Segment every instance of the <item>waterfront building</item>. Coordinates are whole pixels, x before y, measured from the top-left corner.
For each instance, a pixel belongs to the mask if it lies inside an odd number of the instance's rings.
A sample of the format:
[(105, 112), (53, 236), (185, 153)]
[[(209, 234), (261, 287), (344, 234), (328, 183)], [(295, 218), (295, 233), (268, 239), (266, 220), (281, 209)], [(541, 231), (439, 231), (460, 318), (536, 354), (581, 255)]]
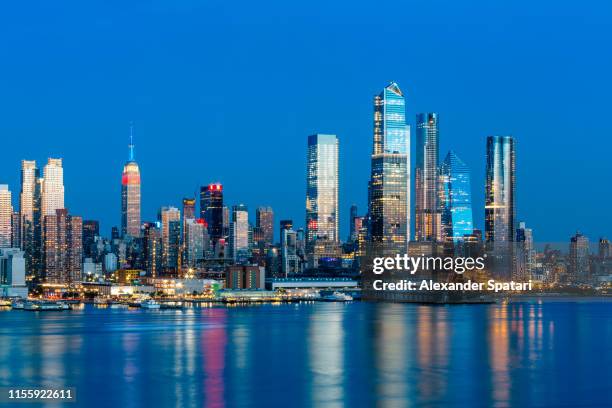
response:
[(368, 199), (368, 216), (369, 240), (378, 247), (393, 253), (403, 253), (407, 251), (408, 237), (410, 229), (410, 197), (409, 178), (410, 128), (406, 124), (404, 95), (396, 83), (392, 82), (378, 95), (374, 99), (374, 118), (373, 149), (371, 159), (371, 177), (369, 182)]
[(306, 205), (306, 235), (307, 247), (311, 249), (317, 239), (334, 242), (338, 242), (338, 140), (335, 135), (321, 134), (316, 134), (308, 137)]
[(570, 238), (568, 271), (570, 280), (572, 282), (588, 283), (590, 277), (589, 248), (589, 239), (578, 231), (575, 235)]
[(42, 232), (41, 215), (41, 208), (42, 180), (35, 161), (26, 160), (22, 160), (21, 165), (21, 190), (19, 199), (20, 207), (21, 247), (24, 251), (24, 255), (26, 264), (26, 271), (36, 276), (40, 276), (42, 272), (41, 267), (41, 259), (42, 245), (41, 236)]
[[(178, 208), (168, 206), (170, 207), (161, 207), (159, 214), (159, 220), (161, 223), (162, 249), (162, 266), (164, 270), (171, 270), (175, 271), (178, 266), (178, 248), (175, 247), (180, 239), (180, 212)], [(178, 229), (178, 238), (174, 236), (176, 235)], [(170, 223), (178, 223), (175, 225)]]
[(64, 193), (63, 174), (62, 159), (49, 158), (48, 162), (45, 166), (43, 171), (42, 194), (42, 217), (56, 215), (56, 210), (65, 208), (64, 205)]
[(464, 239), (464, 236), (473, 234), (473, 221), (471, 191), (470, 172), (466, 164), (451, 149), (440, 167), (439, 175), (440, 203), (441, 222), (440, 235), (443, 240), (457, 244)]
[(256, 210), (256, 228), (258, 228), (261, 234), (261, 240), (267, 245), (272, 245), (274, 242), (274, 236), (273, 232), (274, 226), (274, 215), (273, 211), (271, 207), (258, 207)]
[(45, 278), (46, 283), (63, 284), (72, 284), (81, 281), (82, 273), (82, 217), (70, 215), (66, 209), (57, 209), (54, 215), (47, 215), (44, 219), (44, 256)]
[(491, 263), (493, 271), (496, 275), (509, 278), (512, 270), (513, 242), (515, 238), (515, 154), (514, 139), (509, 136), (488, 136), (487, 139), (486, 160), (485, 211), (485, 243), (488, 251), (492, 254)]
[(141, 232), (141, 177), (139, 167), (134, 158), (133, 129), (134, 128), (130, 127), (130, 134), (129, 155), (127, 163), (123, 167), (121, 186), (121, 232), (122, 236), (139, 237)]
[(415, 196), (415, 237), (417, 241), (437, 241), (441, 240), (440, 221), (440, 214), (438, 201), (439, 137), (439, 121), (437, 113), (421, 113), (417, 115), (416, 134)]
[(25, 277), (25, 261), (23, 252), (18, 248), (0, 248), (0, 297), (17, 297), (26, 298), (28, 294)]
[(265, 289), (265, 268), (263, 267), (251, 265), (234, 265), (226, 267), (226, 283), (225, 287), (228, 289)]
[(232, 206), (232, 220), (230, 232), (230, 248), (232, 259), (236, 262), (245, 262), (249, 257), (249, 233), (248, 210), (246, 206), (243, 204)]
[(200, 217), (204, 219), (208, 226), (208, 233), (211, 239), (211, 243), (216, 251), (219, 240), (224, 237), (224, 217), (223, 194), (223, 186), (219, 183), (214, 183), (201, 187), (200, 200)]
[(12, 205), (12, 199), (11, 192), (7, 184), (1, 184), (0, 187), (0, 248), (10, 248), (12, 243), (12, 216), (13, 212)]
[(104, 270), (106, 274), (109, 274), (117, 270), (118, 264), (118, 259), (116, 254), (111, 252), (104, 255)]

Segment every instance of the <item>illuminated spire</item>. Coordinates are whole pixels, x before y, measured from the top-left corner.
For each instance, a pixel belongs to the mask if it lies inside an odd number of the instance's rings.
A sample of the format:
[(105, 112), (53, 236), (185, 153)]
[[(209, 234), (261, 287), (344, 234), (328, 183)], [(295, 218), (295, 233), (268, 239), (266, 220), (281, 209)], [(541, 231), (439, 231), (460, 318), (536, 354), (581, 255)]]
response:
[(134, 153), (133, 134), (133, 122), (130, 122), (130, 134), (129, 153), (129, 161), (134, 161)]

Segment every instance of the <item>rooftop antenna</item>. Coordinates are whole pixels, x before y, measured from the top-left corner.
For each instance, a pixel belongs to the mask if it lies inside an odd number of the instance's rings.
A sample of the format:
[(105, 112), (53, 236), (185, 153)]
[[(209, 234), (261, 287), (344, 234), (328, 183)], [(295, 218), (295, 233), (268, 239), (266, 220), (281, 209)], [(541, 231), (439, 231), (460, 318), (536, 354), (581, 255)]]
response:
[(134, 161), (134, 153), (133, 134), (133, 123), (131, 120), (130, 125), (130, 134), (129, 153), (129, 161)]

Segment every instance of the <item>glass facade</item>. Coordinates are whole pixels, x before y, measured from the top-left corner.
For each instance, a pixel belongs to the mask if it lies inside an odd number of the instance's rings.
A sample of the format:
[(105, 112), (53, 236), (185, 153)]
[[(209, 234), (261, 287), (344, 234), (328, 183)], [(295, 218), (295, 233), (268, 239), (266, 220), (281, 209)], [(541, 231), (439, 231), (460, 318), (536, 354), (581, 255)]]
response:
[(208, 226), (208, 233), (212, 243), (215, 248), (218, 241), (224, 237), (223, 218), (224, 220), (223, 193), (223, 186), (219, 183), (213, 183), (206, 186), (201, 187), (200, 194), (200, 210), (201, 218), (205, 220)]
[(306, 201), (306, 230), (307, 241), (310, 246), (317, 240), (338, 241), (338, 153), (338, 138), (334, 135), (316, 134), (308, 137), (307, 176)]
[(515, 151), (513, 138), (508, 136), (488, 136), (487, 141), (486, 171), (485, 214), (485, 242), (513, 242), (515, 234)]
[(464, 236), (473, 234), (473, 221), (471, 191), (470, 172), (468, 166), (452, 151), (449, 152), (440, 167), (439, 187), (440, 191), (441, 235), (444, 240), (456, 243), (464, 239)]
[(409, 145), (410, 129), (406, 124), (404, 95), (397, 84), (393, 82), (374, 98), (374, 127), (371, 178), (369, 184), (368, 210), (369, 216), (369, 238), (372, 243), (380, 244), (392, 251), (407, 251), (408, 236), (410, 229), (409, 210), (410, 206), (409, 171), (408, 167), (409, 159)]
[(441, 239), (440, 218), (438, 199), (439, 139), (438, 118), (438, 113), (422, 113), (417, 115), (416, 140), (415, 192), (416, 197), (415, 208), (415, 236), (417, 241), (436, 241)]

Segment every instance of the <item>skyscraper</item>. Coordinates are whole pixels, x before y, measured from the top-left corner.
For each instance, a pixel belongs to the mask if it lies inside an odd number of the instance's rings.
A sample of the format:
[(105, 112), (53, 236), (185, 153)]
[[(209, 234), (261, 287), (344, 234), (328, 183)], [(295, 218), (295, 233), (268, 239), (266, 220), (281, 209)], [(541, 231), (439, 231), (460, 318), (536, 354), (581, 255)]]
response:
[(230, 243), (232, 258), (238, 262), (244, 262), (249, 256), (249, 237), (248, 208), (243, 204), (232, 206), (232, 220), (230, 230)]
[(44, 253), (45, 279), (47, 283), (65, 284), (69, 284), (81, 281), (82, 261), (82, 221), (81, 217), (69, 215), (67, 209), (57, 209), (55, 214), (45, 216), (44, 221)]
[(352, 204), (350, 208), (349, 229), (349, 241), (355, 241), (357, 237), (358, 231), (355, 230), (355, 218), (359, 215), (357, 214), (358, 210), (358, 209), (357, 205), (353, 204)]
[(130, 127), (130, 134), (129, 155), (128, 160), (124, 166), (122, 174), (121, 189), (121, 232), (122, 236), (139, 237), (141, 232), (141, 180), (139, 167), (134, 158), (133, 129), (134, 128)]
[(184, 229), (184, 238), (185, 242), (184, 261), (183, 265), (191, 268), (196, 267), (198, 260), (204, 259), (205, 245), (205, 232), (204, 234), (205, 223), (200, 218), (199, 222), (194, 219), (189, 218), (185, 220)]
[(485, 242), (513, 242), (515, 234), (515, 158), (514, 139), (509, 136), (488, 136), (487, 141), (486, 166), (485, 222)]
[(485, 242), (487, 251), (493, 255), (490, 259), (494, 275), (504, 278), (510, 278), (513, 268), (513, 242), (515, 238), (515, 158), (514, 139), (509, 136), (488, 136), (487, 141), (485, 201)]
[(473, 232), (473, 222), (471, 192), (470, 171), (466, 164), (451, 149), (440, 167), (440, 175), (439, 179), (441, 223), (440, 234), (444, 240), (456, 243), (464, 239), (464, 235), (471, 235)]
[(21, 247), (24, 251), (24, 255), (26, 262), (26, 270), (29, 271), (32, 269), (32, 257), (34, 253), (34, 222), (36, 206), (37, 181), (39, 174), (35, 161), (22, 160), (21, 165), (21, 182), (20, 205), (19, 209), (20, 213), (21, 231)]
[(306, 203), (306, 235), (307, 245), (311, 246), (317, 240), (322, 240), (338, 242), (338, 138), (334, 135), (316, 134), (308, 137), (307, 174)]
[(43, 173), (42, 194), (42, 217), (50, 215), (55, 215), (56, 210), (65, 208), (64, 203), (64, 193), (63, 174), (62, 159), (49, 158), (47, 165), (45, 165)]
[(184, 222), (189, 219), (194, 220), (196, 219), (195, 212), (196, 199), (194, 198), (183, 198), (183, 222)]
[(409, 164), (410, 128), (406, 125), (404, 96), (399, 86), (395, 82), (391, 82), (381, 93), (374, 98), (374, 122), (372, 162), (368, 196), (368, 216), (369, 240), (386, 251), (404, 253), (407, 249), (408, 237), (410, 229), (410, 212)]
[(202, 186), (200, 192), (200, 211), (201, 217), (205, 220), (208, 225), (208, 231), (213, 247), (216, 248), (218, 241), (224, 236), (223, 231), (223, 186), (219, 183), (213, 183), (206, 186)]
[(2, 184), (0, 187), (0, 248), (10, 248), (12, 243), (12, 216), (13, 212), (12, 207), (12, 201), (11, 192), (7, 184)]
[(438, 202), (438, 174), (439, 146), (438, 113), (422, 113), (417, 115), (416, 140), (415, 193), (416, 197), (415, 208), (415, 235), (417, 241), (436, 241), (440, 239), (440, 216)]
[(271, 207), (258, 207), (256, 210), (256, 226), (261, 232), (264, 242), (269, 245), (273, 244), (274, 240), (273, 227), (274, 229), (274, 215), (273, 211)]
[[(176, 230), (180, 231), (180, 212), (178, 208), (172, 207), (161, 207), (159, 214), (159, 219), (161, 222), (162, 250), (162, 267), (166, 269), (172, 269), (176, 270), (178, 254), (178, 248), (175, 249), (175, 245), (178, 245), (178, 238), (176, 243), (175, 241), (175, 236)], [(176, 223), (176, 225), (171, 223)]]
[(100, 236), (99, 229), (99, 222), (95, 220), (83, 220), (83, 233), (82, 237), (83, 245), (83, 250), (84, 258), (93, 258), (97, 262), (101, 261), (94, 255), (97, 255), (94, 249), (96, 241), (96, 237)]
[(515, 274), (516, 278), (526, 280), (531, 279), (534, 267), (536, 253), (535, 252), (533, 238), (533, 232), (531, 228), (527, 228), (525, 222), (520, 222), (516, 232), (516, 251)]
[(587, 283), (590, 277), (589, 256), (589, 239), (578, 231), (570, 240), (569, 251), (569, 270), (570, 280), (573, 282)]

